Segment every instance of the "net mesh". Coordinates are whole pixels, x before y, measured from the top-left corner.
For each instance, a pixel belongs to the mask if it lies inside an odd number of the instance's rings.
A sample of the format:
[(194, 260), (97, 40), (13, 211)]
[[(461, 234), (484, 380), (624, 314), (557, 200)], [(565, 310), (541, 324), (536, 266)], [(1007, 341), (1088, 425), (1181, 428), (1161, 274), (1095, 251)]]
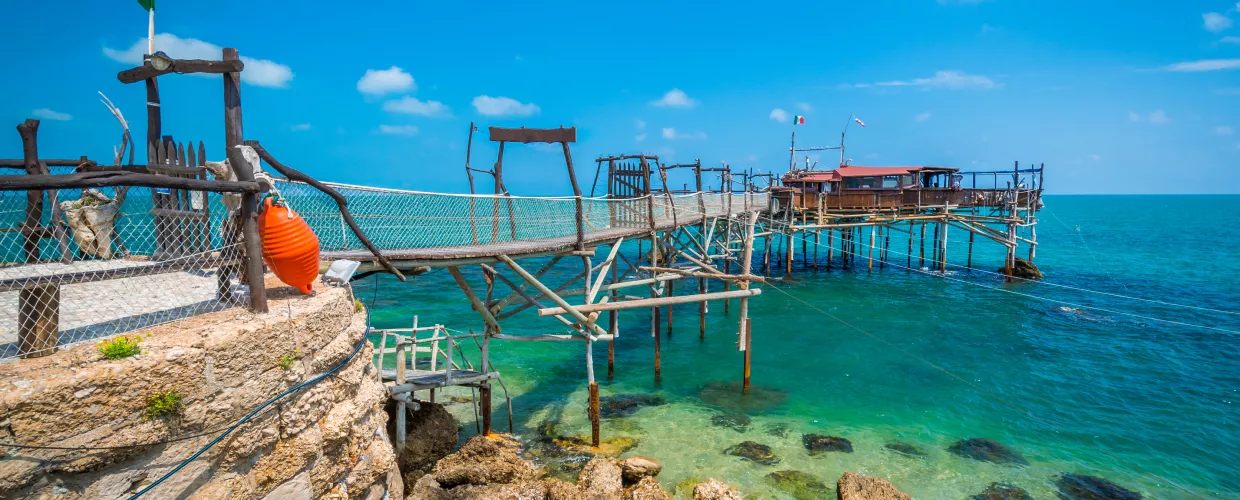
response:
[[(57, 347), (106, 337), (246, 303), (249, 290), (234, 279), (219, 280), (221, 266), (228, 269), (240, 261), (241, 249), (235, 234), (236, 222), (229, 219), (224, 196), (216, 193), (143, 187), (33, 191), (0, 191), (0, 360), (48, 354)], [(227, 277), (241, 274), (224, 272)]]

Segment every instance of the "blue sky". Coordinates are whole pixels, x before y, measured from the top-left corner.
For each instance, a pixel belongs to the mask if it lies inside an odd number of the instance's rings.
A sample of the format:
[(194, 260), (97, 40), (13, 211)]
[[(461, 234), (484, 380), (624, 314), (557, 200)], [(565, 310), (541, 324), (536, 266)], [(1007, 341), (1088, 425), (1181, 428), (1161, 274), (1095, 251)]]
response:
[[(968, 169), (1007, 169), (1016, 161), (1046, 163), (1049, 193), (1240, 193), (1240, 6), (1233, 1), (1167, 2), (1112, 2), (929, 0), (780, 4), (713, 2), (710, 7), (656, 2), (195, 2), (163, 0), (156, 11), (157, 48), (179, 58), (218, 58), (219, 46), (237, 47), (247, 62), (242, 93), (246, 138), (258, 139), (281, 160), (324, 180), (450, 192), (467, 190), (463, 169), (468, 123), (475, 120), (483, 130), (474, 143), (474, 166), (489, 169), (497, 150), (486, 139), (485, 126), (580, 127), (573, 158), (588, 192), (598, 154), (648, 152), (672, 160), (773, 171), (786, 171), (791, 116), (805, 115), (807, 124), (796, 127), (799, 146), (834, 144), (851, 112), (868, 124), (850, 129), (847, 156), (857, 165), (939, 164)], [(143, 87), (118, 83), (115, 73), (132, 65), (145, 47), (146, 14), (134, 1), (6, 2), (0, 24), (7, 78), (0, 80), (0, 114), (12, 125), (29, 116), (42, 117), (40, 156), (109, 159), (121, 128), (98, 101), (97, 90), (109, 95), (130, 121), (135, 137), (146, 132)], [(161, 78), (164, 132), (182, 140), (206, 140), (211, 159), (224, 157), (220, 78), (172, 75)], [(514, 194), (567, 194), (569, 189), (559, 148), (516, 146), (505, 152), (506, 182)], [(13, 131), (0, 135), (0, 157), (20, 157), (20, 139)], [(838, 158), (830, 152), (820, 158), (824, 167)]]

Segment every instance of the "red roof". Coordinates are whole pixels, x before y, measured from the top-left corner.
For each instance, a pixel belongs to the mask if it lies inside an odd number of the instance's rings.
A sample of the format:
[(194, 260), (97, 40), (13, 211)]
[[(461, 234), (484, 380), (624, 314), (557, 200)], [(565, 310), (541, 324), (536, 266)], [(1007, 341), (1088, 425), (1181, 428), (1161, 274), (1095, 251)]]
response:
[(925, 170), (944, 171), (955, 171), (956, 169), (944, 167), (916, 166), (893, 166), (889, 167), (869, 166), (860, 166), (846, 165), (830, 171), (815, 171), (790, 173), (784, 177), (784, 182), (837, 182), (845, 178), (897, 175), (903, 175)]

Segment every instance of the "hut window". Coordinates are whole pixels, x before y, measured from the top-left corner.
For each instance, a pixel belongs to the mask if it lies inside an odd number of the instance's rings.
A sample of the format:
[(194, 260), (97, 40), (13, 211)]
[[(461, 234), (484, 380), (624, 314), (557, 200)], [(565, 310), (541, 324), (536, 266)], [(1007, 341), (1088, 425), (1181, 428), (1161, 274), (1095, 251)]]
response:
[(844, 187), (847, 189), (858, 189), (862, 187), (862, 178), (846, 178)]
[(914, 176), (911, 174), (900, 175), (900, 183), (901, 187), (915, 187), (915, 183)]
[(899, 176), (884, 176), (882, 179), (882, 188), (887, 189), (893, 189), (899, 187)]

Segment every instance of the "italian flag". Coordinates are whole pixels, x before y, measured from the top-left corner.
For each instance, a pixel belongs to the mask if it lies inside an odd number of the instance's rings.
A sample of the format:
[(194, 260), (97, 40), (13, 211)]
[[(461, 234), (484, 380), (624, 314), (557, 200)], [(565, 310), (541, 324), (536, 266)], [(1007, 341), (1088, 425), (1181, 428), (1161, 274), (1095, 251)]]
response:
[(805, 117), (800, 115), (796, 115), (798, 116), (795, 116), (793, 121), (794, 125), (801, 125), (805, 123)]

